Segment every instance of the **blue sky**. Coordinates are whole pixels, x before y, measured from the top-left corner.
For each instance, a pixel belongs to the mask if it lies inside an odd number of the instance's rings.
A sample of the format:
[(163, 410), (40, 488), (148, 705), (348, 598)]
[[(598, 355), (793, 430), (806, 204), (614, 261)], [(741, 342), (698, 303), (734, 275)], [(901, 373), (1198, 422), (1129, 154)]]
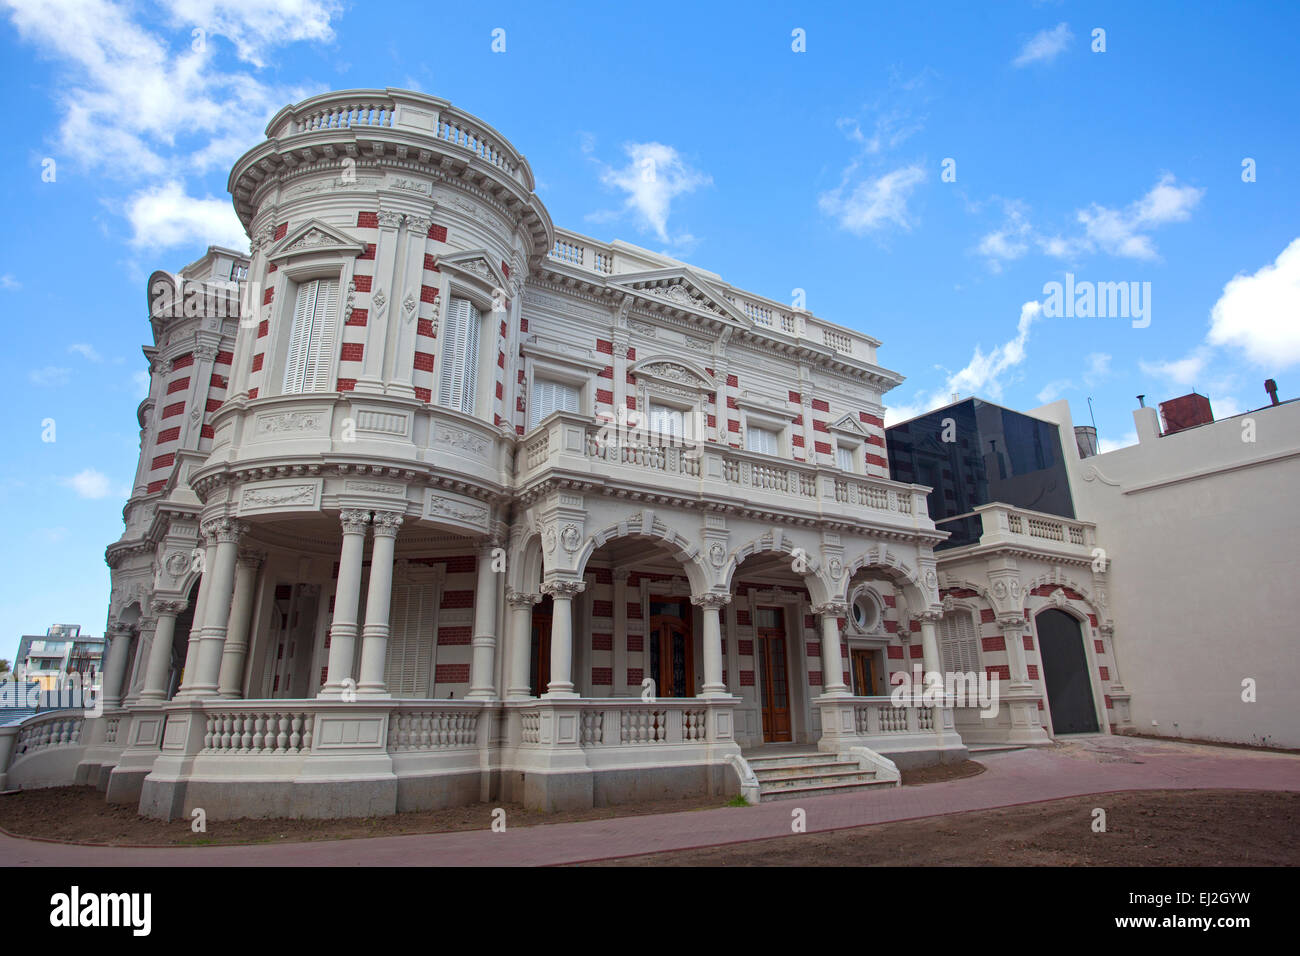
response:
[[(1300, 392), (1300, 123), (1296, 4), (1036, 3), (889, 5), (700, 4), (499, 3), (466, 12), (454, 5), (264, 0), (116, 4), (105, 0), (0, 0), (0, 62), (9, 128), (0, 156), (6, 196), (0, 300), (8, 317), (0, 494), (9, 542), (1, 556), (0, 651), (58, 621), (102, 634), (109, 584), (102, 549), (117, 537), (137, 454), (136, 406), (144, 393), (145, 279), (154, 268), (179, 269), (212, 243), (239, 241), (225, 186), (229, 167), (281, 105), (327, 89), (395, 86), (438, 94), (494, 125), (529, 158), (555, 223), (607, 240), (619, 238), (677, 256), (778, 301), (803, 288), (812, 312), (881, 338), (880, 362), (908, 377), (887, 399), (895, 419), (971, 393), (1024, 410), (1057, 397), (1069, 399), (1076, 423), (1089, 421), (1088, 395), (1106, 447), (1130, 442), (1135, 394), (1156, 402), (1198, 388), (1221, 416), (1264, 405), (1263, 379), (1277, 378), (1284, 398)], [(1077, 282), (1151, 283), (1147, 326), (1123, 317), (1050, 317), (1044, 287), (1070, 272)], [(648, 190), (632, 172), (650, 155), (663, 173)], [(42, 441), (43, 420), (55, 420), (55, 441)], [(1105, 52), (1093, 52), (1095, 28), (1105, 30)], [(1242, 181), (1244, 160), (1254, 159), (1255, 182)], [(492, 51), (495, 29), (504, 30), (504, 52)]]

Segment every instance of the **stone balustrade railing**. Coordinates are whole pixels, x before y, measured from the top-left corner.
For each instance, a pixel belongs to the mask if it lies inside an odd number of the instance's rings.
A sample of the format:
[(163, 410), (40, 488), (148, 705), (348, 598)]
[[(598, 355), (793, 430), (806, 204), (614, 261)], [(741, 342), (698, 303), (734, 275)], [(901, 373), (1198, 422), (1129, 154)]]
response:
[(207, 712), (207, 724), (202, 754), (279, 755), (306, 753), (311, 751), (315, 715), (302, 707), (286, 708), (270, 708), (254, 705), (244, 707), (236, 706), (215, 708)]
[(550, 470), (570, 470), (621, 483), (632, 482), (650, 489), (658, 488), (735, 497), (758, 503), (837, 517), (862, 518), (928, 530), (932, 527), (925, 501), (925, 487), (859, 475), (850, 476), (835, 467), (799, 463), (711, 442), (685, 442), (644, 430), (624, 430), (572, 412), (556, 412), (546, 418), (525, 440), (517, 474), (521, 487)]
[(440, 751), (444, 750), (473, 749), (477, 747), (479, 722), (482, 711), (476, 708), (468, 709), (448, 703), (434, 706), (416, 705), (403, 705), (389, 717), (387, 744), (389, 752)]
[(12, 759), (16, 760), (52, 747), (79, 744), (85, 717), (79, 712), (55, 711), (47, 714), (34, 716), (25, 721), (20, 728), (13, 751)]
[(511, 705), (519, 717), (521, 731), (520, 740), (523, 746), (549, 746), (555, 742), (548, 739), (543, 712), (554, 708), (577, 710), (577, 744), (584, 749), (671, 746), (703, 744), (719, 738), (718, 732), (710, 730), (710, 720), (718, 721), (718, 712), (725, 712), (723, 738), (730, 740), (730, 719), (733, 703), (729, 700), (721, 702), (700, 698), (664, 698), (648, 701), (637, 698), (608, 698), (557, 700), (542, 699)]
[(859, 697), (853, 699), (854, 723), (857, 733), (861, 736), (874, 736), (925, 732), (936, 730), (935, 716), (936, 708), (931, 706), (897, 706), (890, 697)]
[(980, 544), (992, 544), (1010, 541), (1072, 552), (1090, 551), (1096, 543), (1096, 527), (1094, 523), (1064, 518), (1055, 515), (995, 503), (975, 508), (973, 514), (977, 516), (982, 526)]

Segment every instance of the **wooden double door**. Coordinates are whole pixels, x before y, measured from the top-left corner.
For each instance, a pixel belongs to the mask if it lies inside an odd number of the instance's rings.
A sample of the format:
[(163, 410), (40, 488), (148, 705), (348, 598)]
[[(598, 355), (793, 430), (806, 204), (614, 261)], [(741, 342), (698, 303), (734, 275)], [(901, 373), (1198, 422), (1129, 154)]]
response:
[(655, 681), (653, 693), (660, 697), (674, 698), (695, 696), (695, 680), (691, 605), (687, 599), (666, 597), (650, 597), (650, 619), (647, 637), (648, 665), (646, 675)]
[(791, 712), (788, 655), (788, 647), (783, 608), (758, 608), (755, 623), (755, 655), (759, 673), (759, 698), (762, 718), (763, 738), (765, 742), (787, 742), (792, 740)]

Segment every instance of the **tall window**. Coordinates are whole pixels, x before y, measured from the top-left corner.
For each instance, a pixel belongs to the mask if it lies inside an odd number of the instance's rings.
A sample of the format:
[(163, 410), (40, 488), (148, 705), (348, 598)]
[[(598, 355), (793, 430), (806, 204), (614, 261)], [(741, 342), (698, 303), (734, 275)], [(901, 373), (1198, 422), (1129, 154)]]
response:
[(301, 283), (298, 288), (291, 334), (286, 361), (283, 394), (328, 391), (334, 368), (336, 327), (338, 315), (339, 283), (338, 279), (317, 279)]
[(968, 611), (960, 610), (943, 616), (938, 626), (942, 662), (945, 672), (979, 673), (980, 669), (978, 646), (978, 637), (972, 616)]
[(575, 412), (579, 411), (580, 391), (577, 387), (566, 383), (534, 377), (529, 415), (529, 429), (535, 428), (542, 420), (555, 411), (566, 411)]
[(746, 450), (774, 456), (779, 454), (778, 447), (778, 434), (773, 430), (751, 426), (746, 429)]
[(685, 434), (685, 413), (679, 409), (655, 403), (649, 403), (649, 429), (653, 432), (681, 439)]
[(439, 398), (439, 404), (473, 415), (475, 405), (475, 389), (478, 367), (478, 352), (481, 321), (479, 312), (467, 299), (453, 297), (450, 301), (443, 333), (442, 361)]
[(847, 472), (853, 472), (856, 470), (854, 466), (855, 460), (854, 449), (844, 446), (837, 445), (836, 452), (838, 468)]

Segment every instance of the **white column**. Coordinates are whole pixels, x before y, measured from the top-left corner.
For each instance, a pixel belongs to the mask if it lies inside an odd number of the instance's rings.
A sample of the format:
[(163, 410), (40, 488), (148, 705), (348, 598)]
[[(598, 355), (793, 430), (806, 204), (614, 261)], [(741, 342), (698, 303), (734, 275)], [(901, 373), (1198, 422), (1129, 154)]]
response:
[(228, 629), (222, 655), (218, 685), (218, 696), (234, 700), (243, 696), (242, 682), (245, 662), (248, 650), (252, 608), (258, 572), (264, 558), (259, 552), (239, 551), (238, 556)]
[(497, 694), (494, 682), (497, 618), (498, 575), (493, 568), (493, 546), (483, 548), (478, 556), (472, 643), (472, 658), (470, 687), (466, 697), (478, 699), (495, 699)]
[(122, 706), (131, 706), (139, 700), (148, 666), (149, 657), (157, 625), (157, 619), (151, 614), (139, 619), (137, 624), (138, 638), (135, 643), (134, 659), (129, 664), (125, 680)]
[(630, 572), (625, 568), (615, 568), (612, 573), (614, 598), (613, 635), (613, 684), (610, 695), (618, 697), (628, 696), (627, 678), (628, 658), (627, 584)]
[(388, 696), (385, 678), (395, 542), (403, 516), (394, 512), (375, 512), (373, 520), (374, 535), (358, 685), (358, 694), (368, 696)]
[(538, 594), (523, 593), (512, 590), (507, 591), (507, 602), (510, 607), (510, 628), (509, 671), (507, 693), (507, 699), (527, 699), (531, 697), (530, 676), (532, 632), (532, 617), (534, 605), (540, 602), (542, 596)]
[(703, 628), (702, 640), (705, 675), (705, 679), (700, 697), (727, 696), (727, 690), (722, 678), (722, 649), (720, 611), (731, 599), (730, 594), (711, 592), (701, 595), (691, 597), (692, 603), (702, 608)]
[(317, 696), (322, 697), (341, 697), (348, 688), (344, 681), (352, 681), (352, 671), (358, 627), (357, 618), (366, 529), (371, 515), (366, 511), (343, 510), (340, 517), (343, 533), (332, 625), (330, 629), (330, 645), (327, 669), (327, 681)]
[(176, 621), (178, 616), (186, 607), (186, 602), (175, 600), (153, 600), (151, 607), (157, 622), (147, 666), (144, 688), (140, 696), (141, 701), (162, 701), (166, 699)]
[(542, 585), (542, 591), (553, 596), (551, 639), (551, 678), (544, 696), (550, 698), (578, 698), (572, 679), (573, 663), (572, 599), (585, 589), (585, 581), (563, 580)]
[(942, 683), (942, 659), (938, 642), (936, 623), (942, 616), (941, 612), (935, 611), (927, 611), (916, 615), (921, 624), (921, 631), (923, 655), (923, 661), (926, 673), (924, 680), (928, 683), (931, 674), (940, 675), (938, 679)]
[(205, 576), (210, 578), (200, 638), (197, 669), (187, 671), (178, 697), (195, 698), (216, 696), (233, 591), (239, 537), (247, 530), (247, 526), (230, 518), (221, 518), (209, 524), (205, 531), (210, 541), (214, 536), (217, 544), (215, 561)]
[(821, 616), (821, 659), (823, 682), (823, 695), (848, 695), (849, 691), (843, 680), (843, 663), (838, 620), (847, 615), (848, 609), (845, 603), (831, 602), (813, 607), (813, 613)]
[(203, 535), (195, 550), (203, 548), (200, 569), (200, 579), (182, 673), (182, 681), (190, 680), (197, 671), (202, 628), (205, 619), (209, 593), (211, 589), (212, 579), (211, 570), (216, 562), (217, 544), (214, 535)]
[(102, 671), (103, 684), (101, 691), (105, 708), (115, 708), (121, 705), (125, 689), (123, 685), (126, 678), (131, 639), (133, 632), (131, 626), (119, 623), (110, 627), (111, 639), (108, 649), (108, 656)]
[(1010, 664), (1010, 682), (1012, 686), (1029, 684), (1026, 655), (1024, 645), (1024, 631), (1029, 623), (1020, 616), (999, 621)]

